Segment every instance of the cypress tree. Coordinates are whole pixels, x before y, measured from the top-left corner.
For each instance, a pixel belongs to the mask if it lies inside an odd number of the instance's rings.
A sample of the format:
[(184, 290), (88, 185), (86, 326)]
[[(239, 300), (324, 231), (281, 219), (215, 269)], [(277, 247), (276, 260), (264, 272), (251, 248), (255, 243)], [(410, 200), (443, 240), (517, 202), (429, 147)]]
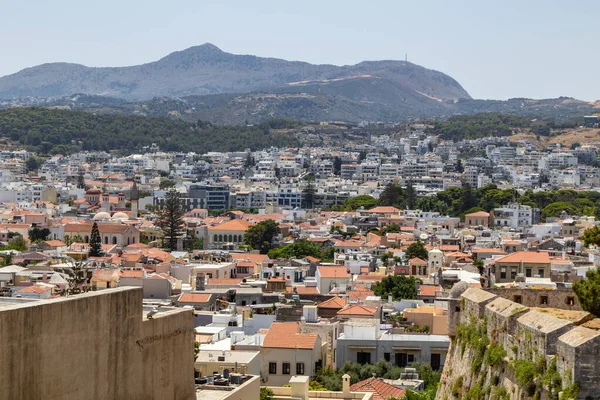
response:
[(184, 211), (181, 202), (180, 194), (176, 190), (172, 189), (166, 193), (164, 207), (159, 213), (157, 224), (163, 231), (163, 245), (172, 251), (176, 250), (178, 237), (184, 233), (184, 229), (182, 228)]
[(98, 257), (102, 255), (102, 244), (100, 235), (97, 223), (94, 221), (92, 228), (90, 238), (90, 249), (88, 255), (91, 257)]

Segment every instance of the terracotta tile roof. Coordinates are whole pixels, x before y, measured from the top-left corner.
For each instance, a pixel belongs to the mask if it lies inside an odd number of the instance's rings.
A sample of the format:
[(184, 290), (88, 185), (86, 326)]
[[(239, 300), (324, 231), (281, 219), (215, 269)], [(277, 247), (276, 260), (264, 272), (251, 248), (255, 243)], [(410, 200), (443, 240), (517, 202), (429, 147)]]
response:
[(419, 289), (419, 296), (433, 297), (436, 295), (436, 291), (440, 291), (442, 287), (435, 285), (421, 285)]
[[(300, 285), (296, 286), (290, 286), (286, 287), (286, 293), (296, 293), (300, 295), (319, 294), (319, 290), (316, 286), (312, 287), (301, 286)], [(297, 290), (294, 292), (294, 288), (295, 289)]]
[(213, 230), (220, 231), (245, 231), (252, 225), (245, 220), (241, 219), (234, 219), (229, 221), (228, 221), (219, 225), (213, 226), (209, 226), (208, 229), (209, 231)]
[(212, 294), (210, 293), (184, 293), (179, 296), (178, 302), (187, 303), (207, 303), (211, 300)]
[(409, 265), (422, 266), (426, 266), (427, 264), (428, 263), (424, 260), (420, 258), (416, 257), (413, 258), (409, 260)]
[(490, 213), (488, 213), (483, 211), (479, 211), (477, 212), (472, 213), (468, 214), (465, 214), (465, 217), (490, 217)]
[(523, 260), (523, 263), (544, 264), (550, 264), (550, 258), (547, 252), (537, 252), (523, 251), (519, 251), (498, 259), (496, 259), (495, 263), (519, 263)]
[(144, 271), (140, 270), (123, 270), (118, 274), (122, 277), (133, 278), (142, 278), (144, 273)]
[(472, 252), (473, 253), (477, 254), (480, 253), (499, 254), (507, 254), (503, 250), (494, 248), (481, 248), (477, 249), (473, 249)]
[(45, 243), (50, 246), (55, 247), (65, 247), (66, 245), (67, 244), (60, 240), (48, 240), (43, 243)]
[(373, 377), (359, 382), (353, 385), (351, 385), (350, 390), (352, 392), (369, 393), (373, 393), (372, 400), (384, 400), (390, 397), (397, 398), (404, 398), (405, 390), (384, 382), (381, 379)]
[(321, 259), (311, 256), (306, 256), (305, 259), (310, 262), (315, 263), (317, 263), (321, 261)]
[(263, 341), (263, 347), (268, 348), (306, 349), (311, 350), (315, 348), (318, 335), (314, 334), (306, 334), (300, 333), (299, 324), (298, 322), (274, 322), (271, 326)]
[(365, 301), (367, 297), (375, 295), (373, 291), (367, 290), (352, 290), (347, 292), (347, 294), (349, 301), (358, 301), (363, 302)]
[(347, 302), (343, 299), (341, 297), (335, 296), (319, 304), (317, 307), (323, 309), (343, 309), (347, 304)]
[(318, 271), (321, 278), (341, 278), (348, 279), (348, 273), (346, 267), (342, 266), (319, 266)]
[(357, 282), (378, 282), (382, 280), (385, 276), (384, 274), (370, 274), (366, 275), (358, 275), (356, 279)]
[(256, 263), (263, 263), (268, 262), (268, 257), (266, 254), (248, 253), (232, 253), (231, 255), (233, 260), (236, 261), (248, 261)]
[(367, 210), (367, 212), (372, 213), (380, 213), (384, 214), (393, 213), (398, 213), (401, 211), (400, 210), (392, 206), (379, 206), (372, 209)]
[(38, 286), (34, 285), (34, 286), (25, 287), (25, 288), (18, 290), (18, 292), (23, 293), (33, 293), (42, 294), (47, 292), (51, 290), (50, 288), (45, 288)]
[(355, 315), (374, 316), (376, 312), (376, 309), (355, 304), (356, 305), (350, 305), (341, 310), (337, 312), (337, 315)]
[[(129, 225), (114, 223), (98, 223), (98, 229), (101, 234), (108, 233), (123, 233), (131, 227)], [(81, 224), (69, 223), (64, 226), (64, 230), (65, 234), (76, 233), (91, 233), (92, 224)]]
[(237, 286), (242, 282), (242, 278), (209, 278), (207, 284), (208, 285), (228, 285), (232, 287)]

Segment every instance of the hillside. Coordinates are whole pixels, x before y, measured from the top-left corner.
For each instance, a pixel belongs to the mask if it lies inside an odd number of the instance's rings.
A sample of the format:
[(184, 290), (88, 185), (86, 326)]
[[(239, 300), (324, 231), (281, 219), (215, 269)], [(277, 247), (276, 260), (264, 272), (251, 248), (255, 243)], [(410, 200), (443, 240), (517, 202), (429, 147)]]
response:
[[(398, 93), (391, 100), (396, 102), (405, 97), (410, 98), (416, 94), (431, 101), (470, 98), (467, 92), (453, 79), (445, 74), (403, 61), (371, 61), (349, 66), (317, 65), (302, 62), (227, 53), (209, 43), (173, 53), (157, 61), (137, 66), (92, 68), (77, 64), (59, 63), (45, 64), (25, 69), (17, 73), (0, 78), (0, 98), (5, 99), (27, 97), (60, 97), (80, 93), (122, 98), (129, 100), (147, 100), (158, 96), (177, 97), (196, 95), (282, 90), (314, 84), (326, 85), (360, 76), (368, 76), (393, 85), (398, 88)], [(331, 90), (330, 95), (347, 97), (351, 99), (374, 94), (372, 90), (364, 94), (355, 91), (343, 92)]]
[(199, 153), (210, 151), (242, 151), (247, 148), (254, 150), (272, 147), (299, 146), (299, 141), (293, 133), (287, 133), (284, 128), (291, 128), (299, 126), (295, 122), (283, 120), (271, 120), (259, 125), (251, 126), (228, 126), (205, 123), (190, 123), (179, 120), (161, 117), (146, 117), (103, 114), (99, 115), (83, 112), (37, 108), (14, 108), (0, 111), (0, 143), (5, 145), (17, 143), (41, 154), (63, 154), (83, 150), (96, 150), (113, 151), (125, 154), (142, 151), (142, 147), (156, 144), (164, 151), (191, 151)]

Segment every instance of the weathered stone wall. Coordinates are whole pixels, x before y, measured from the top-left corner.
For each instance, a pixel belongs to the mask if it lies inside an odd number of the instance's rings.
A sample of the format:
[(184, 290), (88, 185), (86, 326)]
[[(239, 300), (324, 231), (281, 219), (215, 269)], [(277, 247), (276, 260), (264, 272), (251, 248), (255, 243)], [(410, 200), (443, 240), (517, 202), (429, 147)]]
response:
[[(519, 298), (522, 300), (517, 302), (527, 307), (548, 308), (557, 308), (567, 310), (572, 310), (581, 311), (582, 309), (574, 292), (570, 289), (541, 290), (537, 289), (497, 288), (492, 289), (488, 289), (489, 292), (514, 302)], [(543, 305), (542, 297), (546, 297), (547, 303)]]
[(191, 399), (195, 396), (193, 382), (193, 318), (191, 310), (172, 311), (152, 321), (142, 322), (142, 288), (117, 288), (70, 297), (0, 308), (0, 352), (4, 364), (0, 371), (0, 398), (5, 399), (159, 399)]

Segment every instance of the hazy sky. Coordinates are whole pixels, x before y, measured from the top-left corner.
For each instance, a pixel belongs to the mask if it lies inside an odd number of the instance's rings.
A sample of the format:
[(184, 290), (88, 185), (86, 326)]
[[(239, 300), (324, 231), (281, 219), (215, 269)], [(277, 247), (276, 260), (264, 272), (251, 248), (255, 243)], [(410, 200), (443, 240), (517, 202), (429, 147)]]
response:
[(47, 62), (63, 61), (79, 63), (89, 66), (123, 66), (153, 61), (174, 51), (209, 42), (228, 52), (307, 61), (312, 63), (353, 64), (363, 60), (402, 59), (407, 52), (409, 61), (450, 74), (475, 98), (505, 99), (512, 97), (542, 98), (568, 96), (586, 100), (600, 99), (600, 55), (598, 51), (600, 1), (517, 0), (479, 1), (443, 0), (437, 1), (415, 0), (366, 1), (344, 0), (238, 0), (147, 0), (143, 1), (123, 0), (82, 1), (78, 0), (0, 0), (2, 19), (0, 26), (0, 76), (16, 72), (23, 68)]

